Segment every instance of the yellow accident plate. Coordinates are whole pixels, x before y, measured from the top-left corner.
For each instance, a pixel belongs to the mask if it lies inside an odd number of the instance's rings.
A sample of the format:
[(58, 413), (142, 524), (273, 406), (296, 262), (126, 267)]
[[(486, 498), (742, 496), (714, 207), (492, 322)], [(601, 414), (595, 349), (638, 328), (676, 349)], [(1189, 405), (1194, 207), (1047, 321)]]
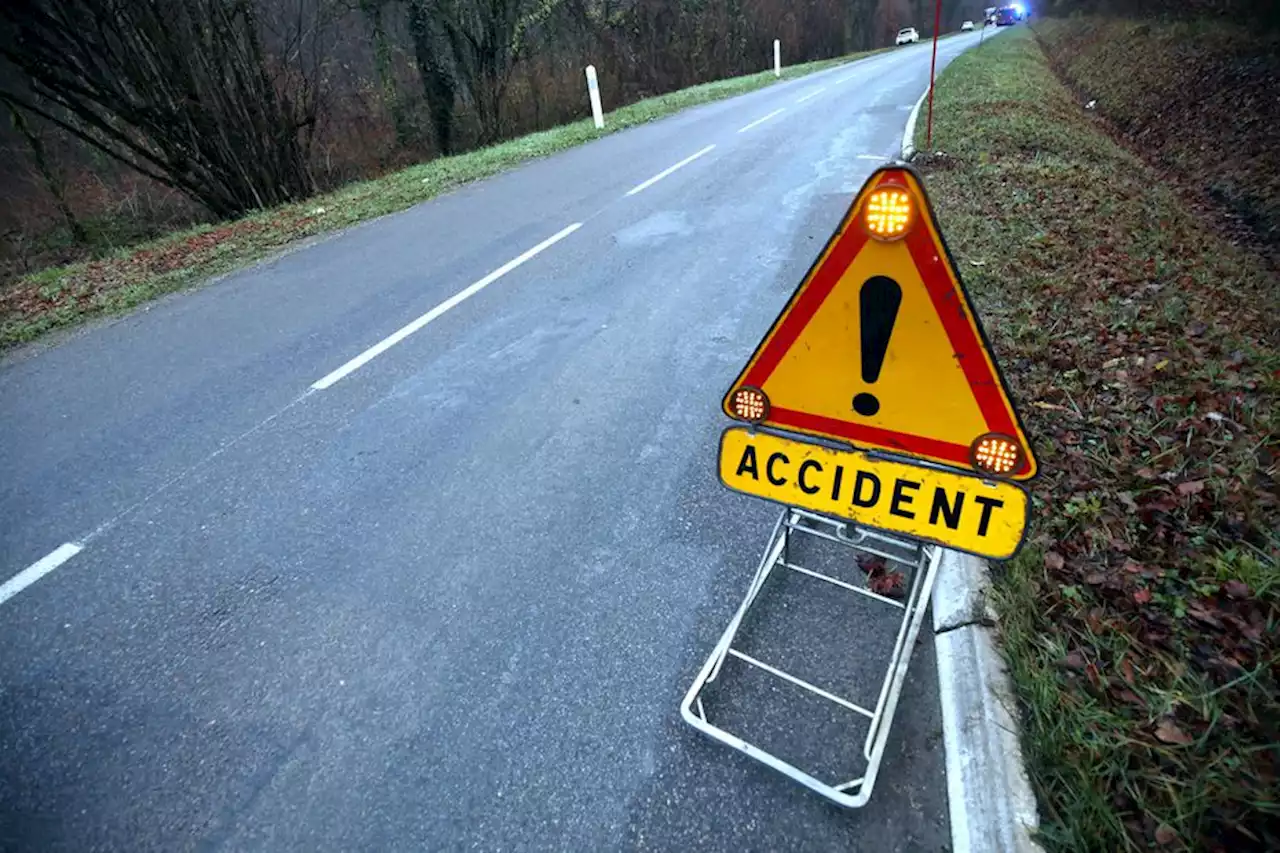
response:
[(863, 452), (832, 449), (742, 427), (730, 427), (721, 436), (718, 467), (720, 480), (727, 488), (789, 506), (850, 520), (860, 525), (899, 534), (992, 559), (1006, 559), (1014, 555), (1022, 544), (1027, 525), (1029, 502), (1027, 493), (1017, 484), (872, 457)]

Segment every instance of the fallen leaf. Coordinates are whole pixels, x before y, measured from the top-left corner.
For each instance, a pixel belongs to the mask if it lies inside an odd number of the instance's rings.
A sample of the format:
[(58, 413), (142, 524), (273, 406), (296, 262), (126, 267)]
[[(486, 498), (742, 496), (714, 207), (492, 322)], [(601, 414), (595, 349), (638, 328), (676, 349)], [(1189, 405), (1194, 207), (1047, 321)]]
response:
[(1064, 559), (1062, 555), (1054, 551), (1050, 551), (1045, 554), (1044, 561), (1046, 569), (1053, 571), (1058, 571), (1062, 569), (1064, 565)]
[(1143, 467), (1138, 469), (1135, 473), (1140, 478), (1149, 480), (1156, 479), (1157, 476), (1153, 469), (1149, 467)]
[(1231, 580), (1223, 583), (1223, 589), (1230, 598), (1238, 600), (1248, 598), (1250, 594), (1250, 587), (1245, 583), (1238, 580)]
[(1032, 405), (1041, 409), (1057, 411), (1069, 411), (1067, 407), (1060, 405), (1051, 403), (1044, 401), (1034, 401)]
[(1146, 503), (1143, 508), (1144, 522), (1151, 523), (1156, 513), (1170, 513), (1178, 507), (1177, 498), (1173, 495), (1168, 493), (1164, 493)]
[(1150, 591), (1144, 588), (1135, 591), (1132, 596), (1134, 601), (1140, 605), (1149, 603), (1152, 599), (1152, 595)]
[(1098, 586), (1103, 584), (1106, 580), (1106, 576), (1099, 572), (1095, 572), (1085, 575), (1084, 582), (1092, 586)]
[(1168, 744), (1185, 745), (1193, 743), (1194, 739), (1170, 719), (1163, 719), (1155, 730), (1155, 736), (1161, 741)]
[(1210, 411), (1205, 416), (1206, 419), (1216, 423), (1225, 423), (1243, 431), (1244, 427), (1242, 425), (1218, 412), (1214, 411)]
[(1097, 666), (1093, 663), (1089, 663), (1086, 668), (1085, 672), (1090, 682), (1096, 686), (1102, 686), (1102, 680)]
[(1138, 512), (1138, 507), (1131, 492), (1125, 491), (1121, 491), (1116, 494), (1117, 499), (1128, 509), (1133, 512)]
[(886, 560), (878, 556), (867, 554), (860, 554), (857, 558), (857, 566), (864, 572), (868, 574), (876, 574), (882, 571), (886, 565)]
[(1060, 661), (1060, 665), (1068, 669), (1077, 671), (1081, 671), (1085, 669), (1086, 663), (1082, 655), (1079, 651), (1071, 651)]
[(1160, 371), (1164, 370), (1170, 363), (1169, 359), (1162, 359), (1154, 365), (1154, 370)]
[(1204, 490), (1205, 484), (1203, 480), (1196, 480), (1180, 483), (1177, 487), (1177, 492), (1183, 496), (1198, 494)]
[(1121, 661), (1120, 668), (1121, 675), (1128, 684), (1133, 685), (1134, 683), (1134, 677), (1132, 663), (1127, 657)]
[(1221, 627), (1221, 620), (1209, 611), (1195, 604), (1188, 606), (1187, 612), (1192, 618), (1214, 627)]
[(883, 596), (898, 598), (902, 596), (904, 583), (904, 576), (901, 572), (891, 571), (872, 575), (868, 583), (868, 587), (871, 591)]
[(1162, 845), (1168, 845), (1178, 841), (1178, 836), (1176, 831), (1166, 824), (1160, 824), (1154, 834), (1155, 841)]

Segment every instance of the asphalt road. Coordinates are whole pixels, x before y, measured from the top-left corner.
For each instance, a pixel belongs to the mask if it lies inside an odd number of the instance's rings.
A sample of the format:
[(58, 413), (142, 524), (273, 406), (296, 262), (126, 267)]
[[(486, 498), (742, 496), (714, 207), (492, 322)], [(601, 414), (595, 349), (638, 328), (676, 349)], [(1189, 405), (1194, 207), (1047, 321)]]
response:
[[(73, 542), (82, 549), (27, 587), (0, 593), (0, 848), (7, 851), (560, 849), (933, 851), (948, 847), (945, 788), (931, 644), (920, 645), (872, 804), (860, 812), (841, 812), (773, 772), (699, 735), (679, 721), (678, 702), (742, 595), (776, 514), (768, 505), (723, 491), (714, 473), (720, 397), (878, 159), (896, 154), (909, 110), (928, 81), (930, 47), (921, 44), (697, 109), (572, 150), (324, 240), (198, 290), (6, 360), (0, 370), (0, 581)], [(828, 640), (856, 693), (872, 683), (884, 622), (823, 613), (818, 599), (782, 590), (780, 609)], [(758, 708), (785, 727), (794, 706), (765, 691)], [(966, 34), (940, 43), (939, 65), (978, 41)], [(854, 736), (837, 726), (829, 747), (838, 753)]]

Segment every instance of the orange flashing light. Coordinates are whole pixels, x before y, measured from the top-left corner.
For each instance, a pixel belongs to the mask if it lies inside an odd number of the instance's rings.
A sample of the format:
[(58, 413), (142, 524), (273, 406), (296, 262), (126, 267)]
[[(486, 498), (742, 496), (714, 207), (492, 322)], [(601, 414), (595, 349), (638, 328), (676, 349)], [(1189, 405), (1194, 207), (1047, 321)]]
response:
[(761, 423), (768, 417), (770, 406), (769, 399), (762, 390), (749, 386), (741, 386), (733, 393), (730, 404), (734, 416), (741, 420), (755, 424)]
[(886, 241), (899, 239), (906, 235), (914, 223), (916, 216), (915, 203), (909, 192), (904, 187), (889, 185), (873, 191), (868, 197), (864, 206), (863, 221), (867, 231), (873, 238)]
[(997, 433), (988, 433), (974, 440), (970, 447), (971, 461), (975, 468), (995, 476), (1009, 476), (1021, 467), (1023, 460), (1023, 451), (1021, 445), (1011, 437)]

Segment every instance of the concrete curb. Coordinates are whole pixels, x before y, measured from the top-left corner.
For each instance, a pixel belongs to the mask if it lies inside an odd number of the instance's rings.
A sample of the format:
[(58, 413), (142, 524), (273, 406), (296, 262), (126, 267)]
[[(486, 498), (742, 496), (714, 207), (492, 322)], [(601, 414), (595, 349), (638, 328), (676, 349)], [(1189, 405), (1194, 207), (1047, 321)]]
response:
[[(1022, 757), (1015, 704), (1009, 678), (994, 635), (998, 617), (986, 598), (990, 580), (986, 561), (946, 549), (932, 595), (933, 622), (943, 728), (952, 853), (1044, 853), (1032, 837), (1038, 826), (1037, 806)], [(900, 159), (910, 161), (915, 152), (914, 133), (921, 107), (928, 94), (927, 88), (913, 107), (904, 131)]]
[(904, 132), (901, 149), (901, 157), (903, 161), (909, 162), (916, 152), (914, 141), (915, 130), (921, 107), (930, 90), (926, 88), (915, 104), (909, 116)]
[(945, 760), (953, 853), (1044, 853), (1032, 837), (1038, 825), (1036, 801), (1027, 776), (1020, 747), (1015, 703), (1003, 658), (998, 649), (995, 634), (996, 615), (986, 599), (990, 580), (986, 563), (978, 558), (945, 550), (932, 598), (935, 643), (944, 736)]

